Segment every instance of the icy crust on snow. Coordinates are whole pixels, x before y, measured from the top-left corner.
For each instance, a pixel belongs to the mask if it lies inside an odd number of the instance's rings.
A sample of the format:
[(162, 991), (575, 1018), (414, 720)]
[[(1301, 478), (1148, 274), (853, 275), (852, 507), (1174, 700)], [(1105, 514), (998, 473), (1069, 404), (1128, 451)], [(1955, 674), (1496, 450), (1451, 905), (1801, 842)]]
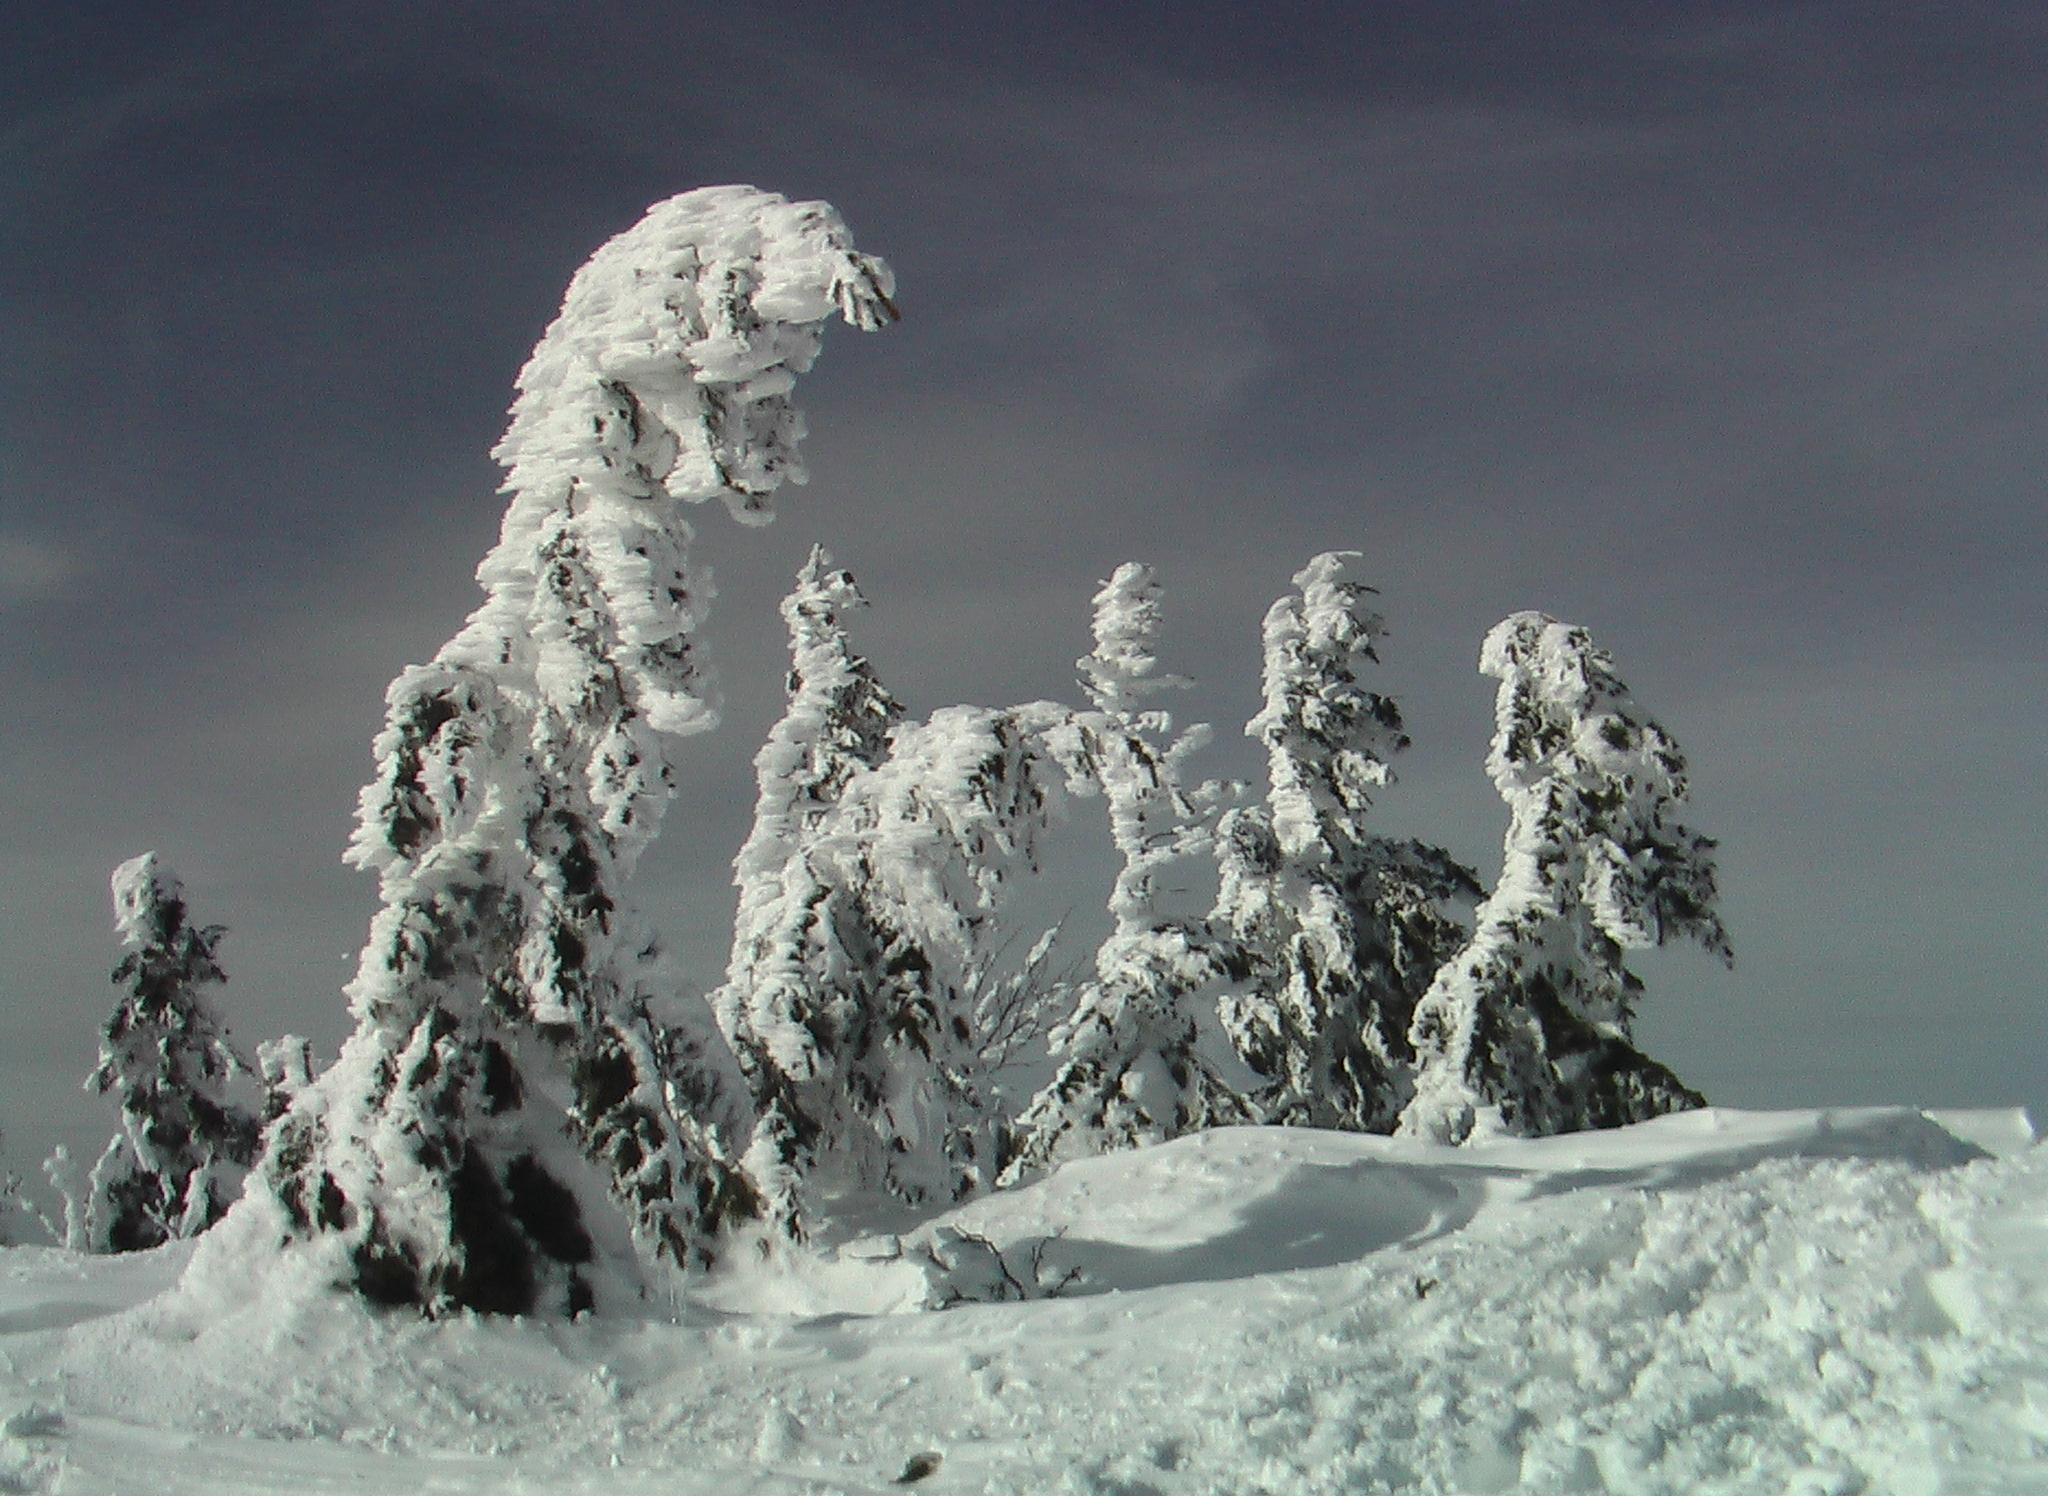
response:
[[(190, 1246), (110, 1260), (30, 1248), (0, 1252), (0, 1475), (15, 1490), (209, 1492), (883, 1493), (914, 1468), (922, 1491), (1157, 1496), (1383, 1492), (1896, 1493), (2039, 1491), (2048, 1481), (2048, 1157), (2017, 1116), (1876, 1110), (1765, 1114), (1699, 1111), (1606, 1133), (1450, 1147), (1299, 1129), (1227, 1129), (1089, 1161), (798, 1272), (794, 1256), (726, 1275), (663, 1318), (551, 1321), (374, 1314), (317, 1273), (251, 1272), (271, 1243), (246, 1211), (201, 1242), (183, 1282), (170, 1285)], [(986, 1241), (1022, 1270), (1036, 1241), (1047, 1282), (1081, 1271), (1056, 1297), (916, 1313), (854, 1313), (858, 1293), (907, 1278), (917, 1247), (946, 1233)]]

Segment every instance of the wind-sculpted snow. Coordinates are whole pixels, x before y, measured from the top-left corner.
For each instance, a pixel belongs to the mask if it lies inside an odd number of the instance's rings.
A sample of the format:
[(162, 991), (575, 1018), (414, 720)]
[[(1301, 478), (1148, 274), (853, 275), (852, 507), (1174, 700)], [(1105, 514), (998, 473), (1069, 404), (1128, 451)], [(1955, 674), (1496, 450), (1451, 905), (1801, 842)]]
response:
[[(1302, 1129), (1232, 1128), (1067, 1165), (1040, 1182), (828, 1255), (732, 1264), (668, 1316), (559, 1321), (378, 1315), (313, 1274), (252, 1276), (249, 1256), (270, 1248), (237, 1214), (203, 1241), (113, 1260), (31, 1248), (0, 1253), (0, 1468), (19, 1490), (102, 1492), (626, 1493), (669, 1496), (877, 1496), (915, 1468), (928, 1492), (1177, 1496), (1615, 1492), (1635, 1496), (1889, 1496), (2040, 1491), (2048, 1482), (2048, 1159), (2016, 1114), (1924, 1115), (1906, 1110), (1749, 1114), (1704, 1110), (1602, 1133), (1448, 1146)], [(929, 1311), (921, 1247), (979, 1241), (1042, 1296)]]

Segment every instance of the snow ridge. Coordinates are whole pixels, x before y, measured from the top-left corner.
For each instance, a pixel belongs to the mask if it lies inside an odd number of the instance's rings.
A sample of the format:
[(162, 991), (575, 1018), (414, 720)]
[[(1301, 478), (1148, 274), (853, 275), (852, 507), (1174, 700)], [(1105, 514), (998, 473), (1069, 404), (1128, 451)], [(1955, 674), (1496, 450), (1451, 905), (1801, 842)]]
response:
[[(1234, 1128), (1069, 1164), (1044, 1181), (944, 1212), (887, 1257), (881, 1242), (824, 1262), (734, 1256), (671, 1312), (561, 1320), (383, 1315), (313, 1279), (201, 1254), (180, 1282), (188, 1245), (106, 1259), (23, 1247), (0, 1253), (0, 1476), (20, 1489), (192, 1496), (221, 1491), (585, 1491), (625, 1496), (894, 1491), (919, 1455), (936, 1490), (1178, 1496), (1615, 1492), (1619, 1496), (1892, 1496), (2038, 1491), (2047, 1479), (2048, 1159), (2016, 1114), (1928, 1115), (1892, 1108), (1798, 1113), (1693, 1112), (1613, 1131), (1452, 1147), (1299, 1128)], [(919, 1312), (912, 1257), (923, 1240), (982, 1240), (1020, 1266), (1041, 1246), (1052, 1297)]]

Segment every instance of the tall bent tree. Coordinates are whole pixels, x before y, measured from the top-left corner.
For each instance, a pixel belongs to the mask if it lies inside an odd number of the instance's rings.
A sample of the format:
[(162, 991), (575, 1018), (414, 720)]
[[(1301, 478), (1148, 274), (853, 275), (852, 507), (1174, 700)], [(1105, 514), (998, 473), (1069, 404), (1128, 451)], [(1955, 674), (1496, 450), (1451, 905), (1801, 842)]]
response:
[(894, 319), (888, 268), (858, 251), (835, 211), (742, 186), (682, 193), (600, 249), (572, 280), (563, 307), (521, 374), (509, 429), (497, 450), (511, 496), (499, 541), (477, 571), (488, 598), (432, 661), (395, 680), (349, 860), (380, 875), (382, 902), (349, 992), (357, 1027), (333, 1068), (295, 1093), (261, 1164), (294, 1238), (339, 1241), (345, 1281), (372, 1300), (426, 1311), (577, 1311), (604, 1285), (636, 1286), (642, 1256), (687, 1263), (705, 1256), (719, 1227), (758, 1208), (730, 1153), (747, 1125), (744, 1089), (704, 1002), (675, 999), (656, 940), (628, 903), (625, 884), (662, 821), (677, 741), (715, 725), (717, 713), (696, 644), (711, 588), (692, 556), (686, 506), (718, 497), (743, 524), (767, 523), (778, 485), (804, 479), (792, 385), (811, 364), (832, 313), (866, 330)]
[(1257, 1119), (1217, 1065), (1198, 1020), (1200, 996), (1223, 972), (1207, 923), (1172, 915), (1162, 886), (1185, 860), (1208, 851), (1220, 785), (1187, 785), (1183, 765), (1210, 737), (1205, 723), (1174, 732), (1171, 714), (1142, 706), (1147, 697), (1188, 682), (1157, 672), (1162, 590), (1149, 566), (1126, 562), (1093, 597), (1095, 649), (1075, 662), (1093, 710), (1071, 714), (1052, 736), (1076, 792), (1101, 794), (1121, 864), (1108, 903), (1114, 926), (1095, 954), (1096, 978), (1084, 986), (1073, 1013), (1050, 1034), (1055, 1073), (1026, 1106), (1007, 1143), (1005, 1183), (1076, 1158), (1163, 1141), (1207, 1128)]

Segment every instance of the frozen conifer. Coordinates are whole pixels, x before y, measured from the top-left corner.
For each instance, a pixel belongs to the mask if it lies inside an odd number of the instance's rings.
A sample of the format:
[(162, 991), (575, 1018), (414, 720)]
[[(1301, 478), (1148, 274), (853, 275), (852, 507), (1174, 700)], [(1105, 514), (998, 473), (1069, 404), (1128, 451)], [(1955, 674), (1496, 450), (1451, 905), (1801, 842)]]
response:
[[(60, 1228), (32, 1205), (24, 1194), (22, 1178), (0, 1161), (0, 1246), (19, 1245), (24, 1239), (24, 1228), (27, 1222), (34, 1221), (43, 1227), (44, 1233), (64, 1245)], [(0, 1158), (4, 1158), (4, 1138), (0, 1138)]]
[[(765, 898), (743, 898), (743, 922), (718, 1010), (754, 1086), (761, 1117), (746, 1162), (780, 1228), (800, 1237), (822, 1200), (875, 1191), (915, 1204), (948, 1204), (992, 1183), (998, 1162), (993, 1098), (977, 1029), (977, 975), (986, 969), (997, 910), (1017, 873), (1036, 865), (1039, 840), (1056, 803), (1039, 734), (1050, 708), (1000, 710), (962, 706), (894, 727), (886, 758), (843, 779), (834, 802), (795, 840)], [(871, 685), (845, 700), (888, 701)], [(783, 801), (764, 775), (763, 806)]]
[(844, 627), (845, 614), (866, 604), (849, 572), (834, 569), (830, 555), (815, 546), (782, 607), (792, 651), (786, 710), (755, 758), (757, 793), (755, 824), (734, 865), (739, 897), (727, 982), (713, 998), (715, 1012), (749, 1082), (759, 1115), (747, 1163), (774, 1219), (789, 1232), (801, 1231), (801, 1182), (843, 1131), (839, 1113), (851, 1100), (835, 1078), (847, 1039), (856, 1050), (867, 1041), (867, 1024), (858, 1020), (862, 997), (832, 966), (847, 953), (832, 924), (846, 904), (816, 859), (818, 829), (852, 778), (874, 768), (888, 753), (888, 733), (902, 718), (902, 708), (880, 683), (867, 661), (852, 652)]
[(215, 954), (224, 929), (190, 924), (178, 877), (153, 852), (121, 864), (111, 878), (116, 927), (126, 951), (112, 977), (125, 993), (104, 1028), (98, 1062), (87, 1087), (115, 1097), (121, 1108), (121, 1130), (111, 1139), (91, 1174), (83, 1206), (86, 1249), (103, 1253), (143, 1250), (205, 1231), (234, 1199), (257, 1147), (257, 1120), (228, 1097), (229, 1080), (248, 1069), (231, 1044), (210, 992), (225, 980)]
[(1156, 672), (1161, 590), (1149, 567), (1126, 562), (1094, 597), (1095, 650), (1076, 663), (1094, 710), (1073, 715), (1065, 730), (1074, 741), (1066, 756), (1085, 766), (1077, 781), (1102, 793), (1121, 864), (1109, 902), (1115, 926), (1096, 954), (1096, 979), (1082, 989), (1074, 1014), (1051, 1035), (1058, 1066), (1052, 1079), (1032, 1100), (1016, 1124), (1007, 1178), (1073, 1158), (1159, 1141), (1208, 1127), (1251, 1119), (1243, 1102), (1205, 1053), (1192, 998), (1219, 974), (1217, 954), (1202, 923), (1170, 915), (1163, 906), (1160, 878), (1170, 867), (1207, 848), (1206, 813), (1214, 788), (1189, 791), (1182, 764), (1209, 739), (1205, 725), (1175, 734), (1169, 714), (1141, 708), (1147, 697), (1186, 682)]
[[(499, 541), (477, 572), (488, 598), (434, 660), (394, 681), (350, 860), (379, 874), (383, 903), (349, 992), (358, 1026), (335, 1065), (298, 1093), (273, 1133), (264, 1168), (297, 1234), (341, 1235), (353, 1285), (375, 1301), (505, 1312), (583, 1307), (601, 1261), (632, 1272), (634, 1249), (680, 1263), (699, 1257), (723, 1222), (757, 1208), (728, 1154), (747, 1126), (745, 1091), (706, 1005), (677, 998), (652, 933), (630, 908), (625, 885), (665, 812), (677, 739), (712, 727), (717, 715), (695, 642), (710, 594), (684, 510), (716, 496), (744, 523), (765, 523), (778, 485), (803, 480), (793, 382), (812, 362), (831, 314), (870, 329), (894, 317), (887, 268), (858, 252), (833, 209), (738, 186), (693, 191), (661, 203), (584, 265), (522, 374), (508, 432), (496, 451), (512, 494)], [(607, 1228), (622, 1205), (632, 1244)]]
[(850, 573), (835, 568), (830, 554), (815, 546), (780, 608), (789, 632), (792, 657), (785, 712), (755, 758), (757, 797), (754, 826), (734, 863), (739, 900), (735, 929), (733, 980), (743, 987), (747, 953), (753, 948), (762, 911), (780, 901), (784, 870), (812, 839), (819, 822), (836, 806), (849, 779), (880, 764), (888, 752), (888, 733), (903, 717), (902, 707), (881, 685), (868, 661), (852, 652), (843, 624), (846, 613), (867, 606)]
[(1478, 895), (1474, 875), (1437, 848), (1373, 836), (1364, 826), (1374, 792), (1392, 779), (1391, 759), (1409, 745), (1396, 703), (1361, 684), (1364, 668), (1375, 663), (1384, 620), (1370, 605), (1372, 589), (1342, 576), (1355, 551), (1317, 555), (1294, 579), (1297, 592), (1276, 602), (1264, 619), (1264, 707), (1245, 729), (1267, 749), (1269, 807), (1232, 810), (1219, 829), (1220, 888), (1212, 922), (1230, 947), (1236, 981), (1219, 1003), (1224, 1027), (1241, 1057), (1267, 1083), (1256, 1104), (1267, 1121), (1379, 1133), (1391, 1132), (1410, 1093), (1413, 1055), (1407, 1036), (1416, 1001), (1465, 932), (1447, 906)]
[(1705, 1104), (1700, 1096), (1632, 1045), (1629, 1028), (1642, 983), (1624, 964), (1625, 952), (1687, 938), (1729, 960), (1728, 942), (1715, 910), (1714, 843), (1676, 821), (1687, 797), (1686, 765), (1675, 743), (1636, 703), (1585, 630), (1527, 611), (1504, 620), (1487, 635), (1479, 668), (1500, 681), (1489, 771), (1511, 814), (1497, 891), (1479, 907), (1474, 938), (1439, 973), (1418, 1009), (1412, 1035), (1421, 1060), (1416, 1095), (1402, 1117), (1401, 1132), (1444, 1143), (1495, 1135), (1541, 1135), (1624, 1124)]

